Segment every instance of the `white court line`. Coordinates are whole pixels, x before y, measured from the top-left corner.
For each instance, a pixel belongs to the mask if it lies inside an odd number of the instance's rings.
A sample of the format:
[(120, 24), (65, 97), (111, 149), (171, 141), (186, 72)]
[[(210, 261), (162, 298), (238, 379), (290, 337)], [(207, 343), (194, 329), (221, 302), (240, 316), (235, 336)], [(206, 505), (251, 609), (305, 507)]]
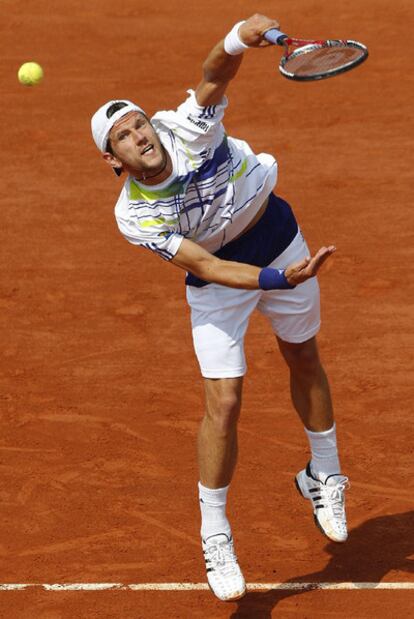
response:
[[(48, 584), (29, 583), (25, 584), (11, 584), (0, 584), (0, 591), (20, 591), (30, 589), (42, 589), (48, 591), (58, 592), (65, 591), (93, 591), (116, 590), (149, 591), (200, 591), (209, 589), (207, 583), (149, 583), (133, 584), (111, 583), (82, 583)], [(374, 589), (401, 590), (414, 589), (414, 582), (344, 582), (340, 583), (300, 582), (287, 582), (283, 583), (247, 583), (247, 590), (349, 590)]]

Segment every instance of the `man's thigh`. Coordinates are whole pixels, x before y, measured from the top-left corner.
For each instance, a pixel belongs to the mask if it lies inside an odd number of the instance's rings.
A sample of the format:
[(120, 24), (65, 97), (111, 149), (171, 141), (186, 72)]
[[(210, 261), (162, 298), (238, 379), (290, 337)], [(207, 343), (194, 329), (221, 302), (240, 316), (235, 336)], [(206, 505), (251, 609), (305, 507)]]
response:
[(215, 284), (210, 284), (202, 288), (187, 286), (187, 300), (191, 309), (192, 330), (194, 347), (201, 371), (202, 376), (206, 378), (236, 378), (244, 375), (247, 369), (244, 351), (244, 339), (250, 316), (260, 299), (261, 291), (233, 289)]

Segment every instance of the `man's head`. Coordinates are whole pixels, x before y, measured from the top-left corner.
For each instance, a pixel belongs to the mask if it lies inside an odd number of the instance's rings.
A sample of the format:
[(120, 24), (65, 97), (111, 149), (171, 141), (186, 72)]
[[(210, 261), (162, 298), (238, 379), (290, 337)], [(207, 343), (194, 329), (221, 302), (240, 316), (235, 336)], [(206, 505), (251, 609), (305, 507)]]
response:
[(128, 100), (116, 100), (108, 102), (97, 110), (92, 119), (91, 124), (93, 137), (96, 145), (109, 165), (114, 169), (115, 173), (119, 175), (125, 170), (143, 180), (154, 177), (163, 172), (166, 166), (166, 155), (159, 139), (143, 109)]

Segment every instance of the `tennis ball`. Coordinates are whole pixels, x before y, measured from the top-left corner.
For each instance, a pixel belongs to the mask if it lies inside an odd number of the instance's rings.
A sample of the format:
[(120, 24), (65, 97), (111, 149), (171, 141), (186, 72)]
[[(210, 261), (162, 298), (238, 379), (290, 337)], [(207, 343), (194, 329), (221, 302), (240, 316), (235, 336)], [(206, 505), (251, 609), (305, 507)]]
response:
[(44, 73), (42, 67), (38, 63), (34, 62), (26, 62), (19, 68), (18, 73), (18, 79), (20, 83), (26, 86), (33, 86), (39, 83), (43, 78)]

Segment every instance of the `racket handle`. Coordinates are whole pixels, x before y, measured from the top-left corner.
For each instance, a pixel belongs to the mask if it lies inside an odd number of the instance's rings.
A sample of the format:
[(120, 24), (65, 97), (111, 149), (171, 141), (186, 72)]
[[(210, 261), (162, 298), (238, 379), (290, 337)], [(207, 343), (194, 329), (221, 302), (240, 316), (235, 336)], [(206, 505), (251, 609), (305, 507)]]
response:
[(289, 38), (288, 35), (287, 35), (280, 31), (275, 28), (273, 28), (264, 33), (264, 37), (268, 42), (279, 45), (283, 45), (285, 39)]

